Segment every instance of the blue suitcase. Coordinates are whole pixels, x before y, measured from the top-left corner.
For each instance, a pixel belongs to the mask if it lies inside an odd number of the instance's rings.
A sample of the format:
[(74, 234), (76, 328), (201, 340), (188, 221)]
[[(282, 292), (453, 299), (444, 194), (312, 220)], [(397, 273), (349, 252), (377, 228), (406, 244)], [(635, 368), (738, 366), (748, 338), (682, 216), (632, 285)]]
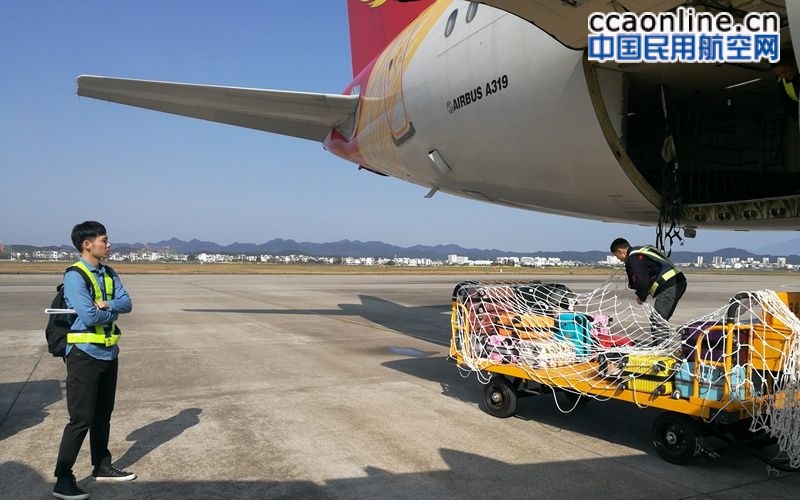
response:
[(575, 346), (576, 356), (579, 360), (588, 358), (592, 355), (591, 326), (591, 320), (588, 315), (580, 313), (565, 312), (557, 314), (557, 327), (553, 334), (556, 339), (569, 341)]
[[(723, 401), (724, 383), (724, 372), (722, 367), (700, 363), (698, 395), (693, 393), (693, 386), (695, 367), (695, 362), (683, 362), (676, 374), (675, 381), (676, 390), (680, 392), (680, 397), (687, 399), (692, 396), (710, 400)], [(749, 382), (746, 378), (746, 367), (741, 365), (733, 365), (730, 376), (730, 400), (745, 400), (745, 387)]]

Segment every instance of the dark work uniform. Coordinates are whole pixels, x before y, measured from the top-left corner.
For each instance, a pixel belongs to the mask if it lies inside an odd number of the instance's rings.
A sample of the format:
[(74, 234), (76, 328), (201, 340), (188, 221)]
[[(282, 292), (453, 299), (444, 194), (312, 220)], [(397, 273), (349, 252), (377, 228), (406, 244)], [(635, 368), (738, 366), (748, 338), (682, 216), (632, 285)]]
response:
[(654, 297), (653, 307), (660, 316), (668, 320), (672, 315), (678, 302), (686, 290), (686, 278), (665, 256), (652, 247), (644, 246), (630, 248), (625, 263), (629, 289), (633, 289), (641, 302), (645, 302), (649, 294)]
[(800, 72), (790, 81), (786, 81), (781, 78), (778, 79), (779, 91), (785, 111), (786, 116), (793, 118), (796, 121), (798, 121), (798, 99), (800, 96)]
[(798, 99), (800, 96), (800, 73), (790, 81), (786, 81), (782, 79), (778, 79), (779, 92), (784, 109), (784, 117), (782, 123), (781, 148), (783, 169), (788, 172), (797, 172), (800, 168), (800, 137), (798, 134)]

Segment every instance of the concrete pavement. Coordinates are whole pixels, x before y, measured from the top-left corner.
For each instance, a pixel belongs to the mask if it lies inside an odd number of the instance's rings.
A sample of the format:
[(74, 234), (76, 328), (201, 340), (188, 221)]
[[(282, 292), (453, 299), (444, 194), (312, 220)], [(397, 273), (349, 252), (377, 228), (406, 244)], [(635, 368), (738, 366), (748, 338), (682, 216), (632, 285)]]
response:
[[(622, 403), (593, 401), (566, 415), (554, 405), (552, 395), (521, 399), (516, 418), (495, 419), (479, 409), (482, 388), (473, 375), (463, 378), (456, 366), (447, 362), (450, 293), (458, 279), (451, 276), (122, 275), (135, 304), (133, 313), (123, 317), (119, 384), (110, 445), (116, 464), (140, 475), (134, 483), (96, 484), (91, 480), (87, 439), (74, 470), (81, 486), (96, 498), (519, 498), (799, 498), (800, 475), (787, 473), (770, 480), (763, 463), (740, 453), (714, 459), (699, 457), (686, 467), (669, 464), (656, 455), (650, 441), (650, 426), (657, 412)], [(44, 315), (60, 275), (0, 275), (0, 498), (50, 498), (54, 461), (66, 417), (63, 362), (48, 355), (43, 335)], [(689, 289), (673, 320), (688, 320), (722, 306), (738, 290), (800, 288), (800, 277), (766, 274), (755, 276), (689, 275)], [(595, 288), (604, 278), (589, 276), (541, 276), (543, 280), (561, 281), (580, 293)]]

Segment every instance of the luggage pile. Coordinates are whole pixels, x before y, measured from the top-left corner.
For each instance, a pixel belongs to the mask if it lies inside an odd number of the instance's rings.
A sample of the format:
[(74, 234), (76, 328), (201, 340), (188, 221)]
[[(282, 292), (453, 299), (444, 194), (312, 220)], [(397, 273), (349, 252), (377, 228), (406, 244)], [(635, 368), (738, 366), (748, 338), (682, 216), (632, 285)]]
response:
[[(721, 402), (746, 400), (766, 394), (775, 384), (774, 379), (781, 370), (788, 339), (793, 338), (791, 328), (780, 321), (780, 315), (759, 310), (757, 318), (753, 318), (752, 296), (747, 293), (736, 295), (725, 309), (670, 331), (670, 341), (656, 345), (643, 341), (586, 298), (594, 294), (577, 294), (563, 284), (534, 281), (521, 283), (468, 281), (457, 284), (453, 292), (454, 314), (454, 349), (463, 353), (475, 367), (482, 361), (515, 366), (532, 372), (531, 378), (538, 379), (536, 370), (559, 369), (558, 375), (567, 373), (566, 368), (575, 368), (569, 375), (602, 380), (604, 384), (646, 395), (645, 400), (663, 396), (679, 399), (701, 399)], [(456, 335), (467, 330), (470, 335)]]
[(455, 321), (466, 326), (469, 332), (470, 354), (479, 359), (487, 359), (498, 363), (515, 364), (533, 368), (542, 368), (572, 365), (594, 359), (599, 352), (631, 344), (631, 338), (611, 332), (612, 317), (598, 312), (593, 314), (575, 311), (579, 296), (563, 284), (533, 281), (524, 283), (493, 283), (463, 282), (455, 287), (453, 294)]

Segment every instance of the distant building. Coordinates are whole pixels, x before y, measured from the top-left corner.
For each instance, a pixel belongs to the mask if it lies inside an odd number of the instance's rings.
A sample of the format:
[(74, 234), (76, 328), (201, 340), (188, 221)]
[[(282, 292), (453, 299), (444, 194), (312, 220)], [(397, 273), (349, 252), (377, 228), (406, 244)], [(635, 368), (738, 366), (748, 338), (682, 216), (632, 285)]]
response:
[(520, 261), (519, 257), (513, 256), (509, 257), (499, 257), (496, 259), (498, 263), (502, 265), (519, 266)]
[(447, 263), (453, 265), (462, 265), (466, 264), (469, 260), (469, 258), (465, 256), (460, 256), (453, 254), (451, 254), (447, 256)]
[(701, 255), (697, 257), (696, 265), (699, 267), (703, 266), (704, 261), (704, 257)]
[(489, 266), (493, 264), (493, 260), (475, 260), (473, 261), (469, 261), (469, 264), (473, 266)]

